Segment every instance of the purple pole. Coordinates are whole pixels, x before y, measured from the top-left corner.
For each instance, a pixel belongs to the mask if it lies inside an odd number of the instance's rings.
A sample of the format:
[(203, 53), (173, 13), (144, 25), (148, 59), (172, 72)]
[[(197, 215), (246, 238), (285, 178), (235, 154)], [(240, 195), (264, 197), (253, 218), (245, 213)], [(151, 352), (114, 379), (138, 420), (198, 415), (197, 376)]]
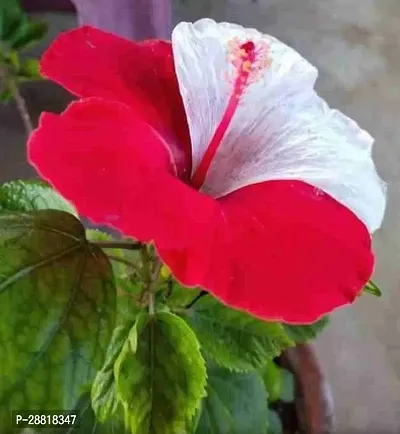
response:
[(140, 40), (153, 38), (162, 39), (170, 39), (172, 30), (172, 9), (171, 0), (72, 0), (76, 7), (79, 23), (80, 25), (87, 24), (132, 40)]
[(172, 9), (171, 0), (20, 0), (24, 9), (30, 12), (72, 12), (77, 11), (79, 24), (88, 24), (119, 35), (129, 39), (138, 40), (153, 38), (166, 39), (170, 39), (172, 28)]
[(74, 13), (75, 11), (74, 7), (70, 0), (21, 0), (21, 4), (24, 9), (28, 12), (70, 12)]

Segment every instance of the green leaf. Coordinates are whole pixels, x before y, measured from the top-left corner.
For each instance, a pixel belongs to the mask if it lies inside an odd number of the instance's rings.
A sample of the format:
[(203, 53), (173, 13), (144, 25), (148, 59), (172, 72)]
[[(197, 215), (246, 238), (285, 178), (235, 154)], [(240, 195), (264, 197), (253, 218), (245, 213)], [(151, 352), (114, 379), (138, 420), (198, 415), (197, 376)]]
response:
[(24, 49), (37, 43), (41, 41), (46, 35), (48, 31), (48, 23), (45, 21), (34, 20), (30, 20), (26, 17), (27, 18), (23, 18), (17, 30), (8, 40), (10, 47), (14, 50), (19, 50)]
[(283, 377), (280, 366), (279, 368), (274, 361), (270, 361), (259, 371), (263, 379), (266, 390), (268, 394), (268, 401), (273, 402), (277, 400), (281, 397), (284, 385), (283, 384)]
[(40, 71), (39, 61), (33, 58), (25, 59), (20, 59), (19, 54), (17, 51), (12, 50), (5, 54), (0, 53), (0, 65), (5, 72), (3, 75), (1, 84), (3, 88), (11, 90), (12, 85), (15, 84), (19, 85), (26, 82), (33, 81), (42, 80), (45, 78), (41, 76)]
[(134, 322), (115, 327), (114, 333), (107, 351), (106, 359), (103, 368), (97, 373), (92, 387), (91, 394), (92, 405), (98, 420), (102, 423), (114, 417), (121, 415), (121, 407), (117, 397), (117, 395), (114, 372), (114, 365), (123, 348)]
[(261, 378), (256, 372), (246, 373), (233, 373), (225, 369), (212, 365), (208, 365), (207, 371), (208, 377), (207, 398), (203, 400), (202, 411), (197, 429), (195, 434), (261, 434), (266, 433), (268, 421), (267, 399), (268, 397)]
[(3, 184), (0, 188), (0, 215), (6, 212), (25, 212), (35, 210), (40, 210), (51, 209), (68, 212), (76, 216), (77, 214), (75, 208), (54, 190), (50, 185), (43, 181), (37, 180), (18, 180)]
[(10, 421), (9, 410), (71, 410), (82, 392), (88, 389), (96, 373), (102, 366), (115, 322), (115, 287), (110, 263), (101, 250), (87, 242), (83, 225), (71, 214), (54, 210), (42, 210), (19, 214), (0, 214), (0, 346), (1, 358), (0, 381), (0, 426), (5, 429)]
[(279, 400), (287, 402), (292, 402), (295, 398), (295, 393), (294, 388), (295, 382), (293, 374), (286, 369), (279, 366), (271, 360), (260, 372), (264, 382), (268, 395), (268, 402), (271, 403)]
[(226, 307), (211, 297), (204, 297), (195, 304), (188, 312), (186, 319), (195, 332), (200, 342), (202, 351), (219, 365), (238, 372), (244, 372), (259, 368), (278, 355), (286, 348), (295, 344), (287, 337), (282, 324), (262, 321), (245, 313)]
[(20, 7), (18, 0), (1, 0), (0, 3), (0, 48), (3, 43), (8, 41), (17, 31), (20, 26), (22, 21), (24, 17), (24, 13)]
[(371, 280), (370, 280), (364, 288), (364, 292), (366, 292), (373, 295), (377, 297), (381, 297), (382, 295), (382, 293), (378, 286)]
[(117, 381), (118, 396), (124, 407), (126, 424), (133, 434), (182, 434), (186, 426), (195, 415), (205, 394), (206, 378), (205, 364), (200, 352), (199, 345), (193, 332), (182, 319), (168, 312), (158, 312), (154, 317), (143, 313), (139, 315), (126, 343), (116, 363), (114, 371)]
[(48, 25), (46, 21), (38, 20), (31, 20), (20, 6), (19, 1), (15, 0), (1, 0), (0, 5), (0, 49), (7, 51), (11, 49), (18, 50), (32, 45), (43, 39), (46, 35), (48, 30)]
[(202, 411), (202, 403), (196, 412), (195, 415), (191, 420), (187, 422), (184, 434), (195, 434), (199, 423)]
[(22, 11), (23, 12), (19, 15), (18, 22), (13, 23), (12, 28), (11, 26), (4, 37), (3, 41), (7, 52), (13, 50), (17, 50), (18, 48), (14, 46), (15, 42), (20, 38), (24, 36), (24, 34), (27, 30), (29, 22), (26, 14)]
[(329, 323), (329, 317), (324, 317), (316, 322), (308, 325), (295, 325), (297, 326), (285, 324), (284, 327), (286, 332), (289, 337), (297, 343), (301, 343), (309, 341), (314, 339), (326, 328)]
[(39, 61), (35, 59), (25, 59), (27, 60), (22, 60), (20, 66), (18, 70), (18, 80), (21, 82), (25, 81), (42, 79), (42, 77), (40, 73), (39, 65)]

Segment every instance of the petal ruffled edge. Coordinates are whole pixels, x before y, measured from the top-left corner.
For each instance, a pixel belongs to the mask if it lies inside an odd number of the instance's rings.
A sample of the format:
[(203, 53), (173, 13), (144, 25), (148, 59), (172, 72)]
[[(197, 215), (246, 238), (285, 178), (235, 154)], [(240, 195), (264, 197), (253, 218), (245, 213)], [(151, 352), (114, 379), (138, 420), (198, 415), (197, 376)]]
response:
[(366, 228), (352, 212), (329, 196), (314, 187), (299, 181), (270, 181), (243, 188), (219, 200), (220, 216), (209, 229), (208, 235), (199, 242), (195, 242), (185, 250), (158, 250), (161, 256), (177, 279), (184, 285), (203, 287), (227, 305), (247, 312), (264, 320), (276, 320), (296, 324), (312, 323), (338, 307), (352, 303), (372, 274), (374, 261), (371, 249), (371, 238)]
[(188, 178), (191, 170), (191, 148), (186, 116), (176, 77), (171, 43), (167, 41), (151, 40), (137, 43), (89, 26), (84, 26), (61, 33), (44, 53), (41, 60), (41, 73), (61, 85), (74, 94), (80, 97), (97, 97), (122, 102), (128, 105), (156, 130), (168, 144), (174, 157), (178, 171), (178, 175), (184, 179)]
[(124, 104), (97, 98), (90, 98), (72, 103), (66, 111), (59, 116), (47, 113), (42, 115), (38, 129), (32, 135), (28, 144), (29, 160), (43, 178), (49, 182), (68, 200), (74, 204), (79, 213), (95, 223), (112, 226), (125, 235), (146, 242), (155, 240), (157, 244), (166, 248), (183, 247), (202, 235), (202, 228), (205, 222), (211, 219), (216, 208), (214, 201), (189, 187), (175, 177), (171, 156), (166, 146), (152, 128)]

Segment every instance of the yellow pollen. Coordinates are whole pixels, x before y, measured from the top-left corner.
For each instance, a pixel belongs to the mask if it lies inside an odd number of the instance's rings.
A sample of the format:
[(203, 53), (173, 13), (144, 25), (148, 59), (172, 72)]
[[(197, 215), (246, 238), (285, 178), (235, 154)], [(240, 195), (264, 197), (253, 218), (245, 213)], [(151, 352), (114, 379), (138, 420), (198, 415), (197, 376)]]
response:
[(252, 72), (251, 71), (252, 64), (251, 63), (249, 60), (247, 60), (243, 62), (242, 67), (243, 71), (247, 72), (248, 73)]
[[(260, 80), (271, 64), (270, 51), (270, 45), (265, 39), (261, 39), (256, 42), (255, 41), (241, 40), (237, 37), (235, 37), (227, 42), (227, 61), (235, 68), (225, 74), (229, 83), (240, 83), (239, 89), (236, 89), (241, 95), (245, 89), (245, 87)], [(242, 47), (251, 41), (254, 45), (254, 49), (250, 52)]]

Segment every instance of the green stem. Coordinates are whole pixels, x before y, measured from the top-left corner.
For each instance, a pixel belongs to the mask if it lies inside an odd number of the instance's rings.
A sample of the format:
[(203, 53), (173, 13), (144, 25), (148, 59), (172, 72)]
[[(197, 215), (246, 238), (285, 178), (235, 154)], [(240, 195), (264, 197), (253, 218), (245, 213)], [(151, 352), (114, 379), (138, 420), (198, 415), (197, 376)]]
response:
[(165, 296), (165, 299), (167, 299), (172, 295), (173, 289), (173, 281), (171, 277), (169, 277), (166, 283), (167, 289)]
[(150, 273), (151, 275), (150, 268), (150, 257), (146, 245), (143, 245), (140, 249), (141, 261), (142, 259), (143, 277), (144, 281), (150, 281)]
[[(142, 262), (143, 273), (142, 277), (144, 282), (146, 283), (139, 297), (140, 303), (147, 303), (150, 315), (154, 315), (155, 311), (155, 292), (159, 278), (162, 265), (162, 263), (159, 257), (155, 255), (154, 260), (149, 253), (147, 245), (143, 245), (140, 251)], [(151, 268), (151, 263), (153, 265)]]
[(150, 292), (148, 294), (148, 301), (149, 315), (153, 316), (155, 313), (155, 306), (154, 293)]
[(22, 120), (28, 137), (30, 136), (34, 129), (27, 106), (25, 100), (19, 90), (18, 86), (13, 78), (9, 76), (7, 80), (8, 87), (16, 103), (16, 105)]
[(147, 290), (149, 305), (148, 303), (149, 311), (149, 315), (154, 315), (155, 311), (155, 292), (157, 285), (162, 265), (162, 263), (159, 257), (158, 256), (155, 260), (151, 277)]
[(91, 241), (91, 244), (97, 245), (99, 247), (106, 249), (116, 249), (135, 250), (139, 250), (141, 249), (143, 245), (141, 243), (137, 243), (128, 241)]

